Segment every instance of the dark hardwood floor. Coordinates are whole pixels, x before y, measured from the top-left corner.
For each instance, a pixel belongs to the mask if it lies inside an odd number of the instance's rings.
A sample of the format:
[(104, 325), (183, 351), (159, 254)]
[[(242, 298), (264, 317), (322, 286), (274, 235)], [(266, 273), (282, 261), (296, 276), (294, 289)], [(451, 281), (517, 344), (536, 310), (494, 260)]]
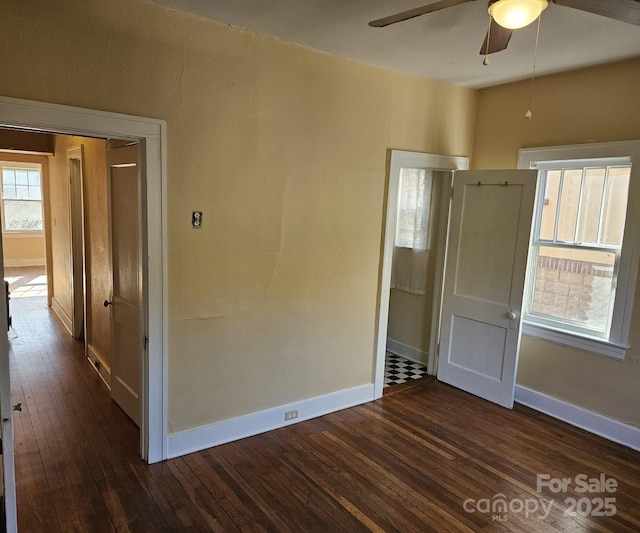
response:
[[(14, 402), (23, 402), (23, 411), (15, 416), (16, 457), (19, 527), (21, 531), (365, 531), (640, 531), (640, 454), (517, 405), (511, 412), (429, 379), (391, 388), (381, 400), (268, 433), (154, 465), (144, 465), (138, 457), (138, 430), (110, 399), (107, 390), (83, 356), (82, 346), (70, 338), (45, 306), (43, 297), (12, 300), (15, 331), (11, 355)], [(576, 476), (615, 478), (616, 492), (579, 493)], [(572, 479), (567, 492), (553, 493), (547, 486), (537, 492), (537, 474)], [(574, 497), (582, 514), (607, 511), (614, 516), (566, 516)], [(490, 506), (501, 502), (508, 507), (491, 512)], [(547, 515), (539, 505), (550, 506)]]

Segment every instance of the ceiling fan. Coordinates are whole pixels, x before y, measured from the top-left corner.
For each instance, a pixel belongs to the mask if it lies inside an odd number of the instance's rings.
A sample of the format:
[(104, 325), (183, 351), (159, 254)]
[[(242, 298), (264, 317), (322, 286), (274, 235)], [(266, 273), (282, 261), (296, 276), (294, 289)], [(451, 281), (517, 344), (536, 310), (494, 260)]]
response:
[[(506, 49), (514, 29), (521, 28), (535, 21), (543, 10), (547, 8), (549, 1), (560, 6), (564, 6), (599, 15), (631, 24), (640, 25), (640, 0), (489, 0), (488, 11), (491, 16), (491, 23), (483, 44), (480, 50), (481, 55), (491, 54)], [(443, 9), (476, 0), (441, 0), (436, 2), (369, 22), (370, 27), (382, 27)]]

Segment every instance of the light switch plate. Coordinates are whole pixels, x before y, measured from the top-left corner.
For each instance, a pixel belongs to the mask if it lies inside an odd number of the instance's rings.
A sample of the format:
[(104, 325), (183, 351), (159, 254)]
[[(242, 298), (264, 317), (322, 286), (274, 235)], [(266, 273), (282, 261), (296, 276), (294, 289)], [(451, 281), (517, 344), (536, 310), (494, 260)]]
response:
[(195, 229), (200, 229), (202, 226), (202, 218), (203, 214), (202, 211), (193, 211), (192, 214), (192, 227)]

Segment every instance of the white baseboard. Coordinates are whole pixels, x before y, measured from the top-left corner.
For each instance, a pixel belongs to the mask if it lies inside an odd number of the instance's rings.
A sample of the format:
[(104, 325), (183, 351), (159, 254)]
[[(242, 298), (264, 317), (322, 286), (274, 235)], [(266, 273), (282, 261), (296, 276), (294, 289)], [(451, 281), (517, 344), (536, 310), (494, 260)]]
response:
[(55, 314), (60, 320), (67, 330), (72, 334), (72, 319), (66, 313), (62, 307), (57, 301), (54, 296), (51, 299), (51, 308)]
[(521, 404), (582, 429), (610, 440), (640, 451), (640, 428), (634, 427), (563, 401), (525, 387), (517, 385), (515, 391), (515, 401)]
[(4, 259), (4, 267), (17, 267), (40, 266), (45, 266), (45, 259), (34, 258), (32, 259)]
[(428, 353), (404, 344), (392, 339), (387, 338), (386, 345), (387, 351), (405, 358), (411, 361), (425, 365), (428, 363)]
[(111, 373), (110, 366), (106, 363), (104, 358), (90, 343), (87, 347), (88, 352), (87, 357), (90, 362), (109, 390), (111, 389)]
[[(303, 421), (374, 400), (374, 384), (368, 384), (288, 404), (253, 413), (248, 415), (177, 433), (168, 436), (167, 458), (172, 458), (230, 442)], [(297, 410), (299, 414), (298, 418), (285, 422), (285, 412)]]

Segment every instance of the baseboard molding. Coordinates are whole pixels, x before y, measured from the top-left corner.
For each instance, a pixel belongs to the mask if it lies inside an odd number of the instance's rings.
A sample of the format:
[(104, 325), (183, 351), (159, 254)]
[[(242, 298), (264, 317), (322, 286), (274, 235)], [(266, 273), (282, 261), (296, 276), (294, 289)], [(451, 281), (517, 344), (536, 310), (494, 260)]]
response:
[(57, 301), (54, 296), (51, 299), (51, 308), (56, 316), (58, 317), (70, 334), (72, 334), (72, 319), (66, 313), (62, 307)]
[(37, 258), (33, 259), (4, 259), (4, 267), (20, 267), (41, 266), (45, 266), (45, 259), (43, 258), (40, 259)]
[(109, 390), (111, 389), (111, 373), (110, 366), (106, 363), (104, 358), (90, 343), (87, 347), (87, 357), (90, 362)]
[[(247, 415), (194, 429), (173, 434), (168, 436), (168, 458), (173, 458), (279, 428), (368, 402), (374, 399), (374, 384), (368, 384), (272, 408)], [(284, 422), (285, 412), (297, 409), (299, 414), (298, 418)]]
[(634, 427), (555, 398), (525, 387), (517, 385), (515, 391), (515, 401), (521, 404), (582, 429), (612, 441), (629, 447), (640, 452), (640, 428)]
[(425, 365), (428, 363), (428, 353), (404, 344), (392, 339), (387, 338), (386, 345), (387, 351), (405, 358), (411, 361)]

